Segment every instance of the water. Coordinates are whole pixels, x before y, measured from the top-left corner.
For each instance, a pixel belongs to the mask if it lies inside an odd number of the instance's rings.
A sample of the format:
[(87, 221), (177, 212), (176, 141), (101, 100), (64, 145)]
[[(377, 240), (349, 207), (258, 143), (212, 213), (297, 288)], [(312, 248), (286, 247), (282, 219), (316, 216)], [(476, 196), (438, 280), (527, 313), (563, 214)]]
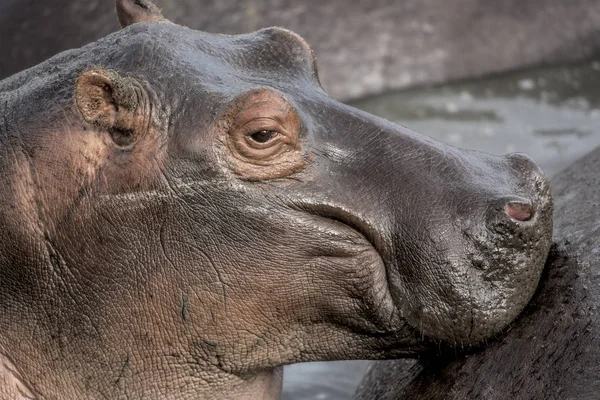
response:
[(523, 151), (533, 157), (550, 177), (600, 143), (600, 61), (576, 66), (529, 71), (488, 79), (425, 89), (407, 91), (378, 96), (353, 103), (356, 107), (409, 127), (443, 142), (460, 147), (500, 154)]
[[(537, 69), (497, 77), (430, 88), (411, 90), (377, 96), (354, 102), (351, 105), (398, 123), (452, 145), (499, 154), (514, 152), (524, 152), (533, 157), (550, 177), (600, 144), (600, 61), (566, 67)], [(285, 368), (283, 400), (345, 400), (351, 398), (368, 365), (366, 361), (318, 363), (297, 364)]]

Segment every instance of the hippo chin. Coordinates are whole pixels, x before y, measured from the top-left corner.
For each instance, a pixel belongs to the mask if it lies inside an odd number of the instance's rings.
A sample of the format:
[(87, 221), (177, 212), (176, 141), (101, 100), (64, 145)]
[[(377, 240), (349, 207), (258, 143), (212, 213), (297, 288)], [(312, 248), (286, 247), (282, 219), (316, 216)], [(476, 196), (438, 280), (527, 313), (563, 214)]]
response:
[(4, 234), (0, 246), (0, 378), (2, 398), (38, 397), (46, 399), (117, 398), (276, 398), (280, 390), (281, 366), (293, 362), (346, 359), (377, 359), (417, 355), (439, 345), (471, 346), (499, 332), (522, 310), (534, 292), (550, 246), (552, 204), (546, 179), (533, 161), (522, 155), (496, 156), (453, 148), (333, 100), (320, 88), (313, 53), (305, 41), (290, 31), (274, 28), (237, 36), (215, 35), (191, 30), (164, 20), (155, 6), (143, 0), (118, 0), (116, 12), (124, 29), (88, 46), (65, 53), (0, 83), (0, 218)]

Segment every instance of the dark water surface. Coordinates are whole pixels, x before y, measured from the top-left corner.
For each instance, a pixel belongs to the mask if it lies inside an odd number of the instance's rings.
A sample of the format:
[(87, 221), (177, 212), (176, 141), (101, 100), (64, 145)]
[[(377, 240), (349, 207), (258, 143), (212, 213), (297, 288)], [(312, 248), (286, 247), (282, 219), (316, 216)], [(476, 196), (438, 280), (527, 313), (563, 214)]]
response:
[[(378, 96), (354, 102), (351, 105), (398, 123), (452, 145), (499, 154), (514, 152), (524, 152), (533, 157), (548, 175), (552, 176), (576, 159), (600, 145), (600, 60), (575, 66), (531, 70), (503, 76), (424, 89), (417, 89)], [(285, 367), (283, 400), (343, 400), (350, 399), (368, 365), (366, 361), (310, 363)]]

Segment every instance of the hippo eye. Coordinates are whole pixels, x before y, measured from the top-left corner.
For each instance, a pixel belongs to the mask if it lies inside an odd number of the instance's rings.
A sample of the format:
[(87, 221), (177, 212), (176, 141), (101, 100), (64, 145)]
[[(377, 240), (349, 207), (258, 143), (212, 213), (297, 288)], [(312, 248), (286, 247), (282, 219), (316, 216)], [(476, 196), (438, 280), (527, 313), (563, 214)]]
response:
[(300, 117), (297, 110), (281, 93), (268, 89), (259, 89), (244, 94), (239, 97), (227, 108), (223, 110), (223, 119), (214, 126), (223, 138), (219, 142), (225, 139), (227, 146), (222, 148), (226, 153), (230, 168), (244, 179), (255, 181), (281, 178), (304, 169), (306, 159), (301, 150), (300, 134), (301, 128)]
[(250, 135), (251, 138), (256, 142), (261, 144), (266, 143), (271, 140), (278, 135), (278, 132), (274, 131), (266, 130), (261, 130)]

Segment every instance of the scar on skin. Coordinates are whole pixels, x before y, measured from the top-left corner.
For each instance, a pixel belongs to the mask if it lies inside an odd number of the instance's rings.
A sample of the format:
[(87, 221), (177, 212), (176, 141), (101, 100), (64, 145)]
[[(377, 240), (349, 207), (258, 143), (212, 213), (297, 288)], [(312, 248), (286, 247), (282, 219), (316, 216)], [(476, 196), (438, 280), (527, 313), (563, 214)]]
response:
[(125, 371), (129, 364), (130, 360), (129, 354), (128, 354), (123, 362), (117, 378), (115, 382), (115, 386), (119, 384), (119, 383), (123, 378), (125, 374)]
[(187, 295), (183, 294), (182, 293), (181, 300), (180, 315), (183, 321), (186, 322), (189, 315), (188, 306), (188, 299)]

